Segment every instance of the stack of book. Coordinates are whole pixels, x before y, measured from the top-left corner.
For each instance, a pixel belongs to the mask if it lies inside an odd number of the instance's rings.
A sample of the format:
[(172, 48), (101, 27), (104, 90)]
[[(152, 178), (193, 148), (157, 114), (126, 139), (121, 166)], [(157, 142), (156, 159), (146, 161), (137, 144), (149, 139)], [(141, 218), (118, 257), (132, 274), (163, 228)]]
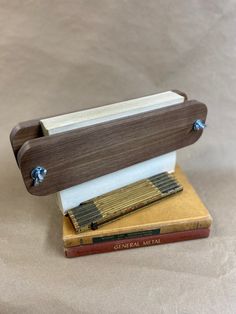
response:
[(212, 219), (208, 211), (180, 168), (176, 167), (175, 176), (182, 186), (184, 190), (180, 192), (144, 207), (112, 222), (107, 223), (95, 230), (90, 230), (77, 233), (71, 219), (67, 216), (63, 216), (63, 238), (65, 257), (77, 257), (92, 254), (116, 251), (168, 243), (203, 238), (205, 238), (209, 236)]

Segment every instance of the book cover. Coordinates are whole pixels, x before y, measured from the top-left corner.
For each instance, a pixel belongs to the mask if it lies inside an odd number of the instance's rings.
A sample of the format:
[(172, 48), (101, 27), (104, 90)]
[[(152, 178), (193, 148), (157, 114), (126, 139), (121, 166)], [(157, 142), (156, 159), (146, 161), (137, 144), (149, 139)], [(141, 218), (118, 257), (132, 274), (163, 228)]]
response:
[(135, 238), (103, 242), (94, 244), (81, 245), (68, 248), (65, 248), (64, 253), (65, 251), (65, 256), (69, 258), (101, 253), (117, 251), (143, 247), (176, 242), (209, 237), (210, 229), (196, 229), (194, 230), (183, 231), (164, 234), (154, 235)]
[(148, 235), (152, 235), (158, 232), (160, 234), (206, 228), (211, 227), (212, 219), (207, 209), (184, 174), (179, 167), (177, 167), (175, 173), (177, 179), (183, 187), (183, 191), (180, 193), (148, 206), (123, 218), (103, 226), (96, 230), (91, 230), (77, 234), (68, 217), (63, 217), (63, 237), (64, 247), (68, 247), (87, 244), (91, 244), (103, 241), (109, 241), (127, 238), (138, 237)]

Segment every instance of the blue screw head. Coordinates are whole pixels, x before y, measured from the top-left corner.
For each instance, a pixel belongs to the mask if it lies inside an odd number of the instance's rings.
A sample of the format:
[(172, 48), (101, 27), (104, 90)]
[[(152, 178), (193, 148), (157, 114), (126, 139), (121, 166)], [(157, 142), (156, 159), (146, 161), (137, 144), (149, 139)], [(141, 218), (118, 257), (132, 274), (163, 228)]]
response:
[(38, 166), (34, 168), (31, 172), (31, 176), (33, 180), (33, 185), (36, 186), (37, 186), (44, 181), (45, 177), (47, 173), (47, 169), (45, 169), (45, 168), (41, 166)]
[(198, 131), (203, 130), (206, 126), (205, 122), (203, 120), (199, 119), (195, 121), (193, 125), (193, 129), (194, 131)]

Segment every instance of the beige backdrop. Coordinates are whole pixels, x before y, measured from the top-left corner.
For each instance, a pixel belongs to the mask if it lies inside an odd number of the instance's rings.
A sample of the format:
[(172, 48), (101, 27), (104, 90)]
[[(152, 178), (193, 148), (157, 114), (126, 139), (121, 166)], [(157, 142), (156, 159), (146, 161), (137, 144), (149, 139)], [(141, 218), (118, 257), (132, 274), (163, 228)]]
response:
[[(0, 192), (0, 313), (205, 313), (236, 313), (236, 157), (235, 127), (236, 111), (235, 95), (236, 85), (236, 1), (205, 0), (195, 1), (143, 1), (128, 0), (124, 1), (59, 1), (41, 0), (29, 1), (0, 0)], [(205, 102), (209, 108), (208, 128), (200, 141), (191, 147), (181, 150), (178, 155), (179, 162), (190, 178), (214, 218), (212, 233), (209, 239), (73, 259), (64, 259), (61, 237), (61, 216), (56, 207), (53, 196), (41, 198), (34, 197), (26, 192), (12, 153), (9, 141), (9, 134), (12, 127), (20, 121), (111, 103), (171, 89), (184, 90), (189, 96)]]

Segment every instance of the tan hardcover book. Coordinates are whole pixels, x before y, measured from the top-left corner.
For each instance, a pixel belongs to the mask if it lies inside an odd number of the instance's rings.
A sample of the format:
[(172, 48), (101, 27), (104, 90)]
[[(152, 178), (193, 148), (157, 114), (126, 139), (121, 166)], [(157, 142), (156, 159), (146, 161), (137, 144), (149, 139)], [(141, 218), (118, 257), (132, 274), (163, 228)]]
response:
[(63, 217), (63, 241), (65, 247), (70, 247), (80, 245), (98, 243), (114, 240), (158, 234), (162, 234), (181, 231), (192, 230), (200, 228), (209, 228), (212, 222), (212, 218), (207, 209), (184, 174), (178, 166), (175, 172), (175, 176), (183, 187), (183, 191), (182, 192), (148, 206), (125, 217), (111, 223), (107, 224), (96, 230), (91, 230), (80, 233), (76, 233), (69, 218), (67, 217)]

